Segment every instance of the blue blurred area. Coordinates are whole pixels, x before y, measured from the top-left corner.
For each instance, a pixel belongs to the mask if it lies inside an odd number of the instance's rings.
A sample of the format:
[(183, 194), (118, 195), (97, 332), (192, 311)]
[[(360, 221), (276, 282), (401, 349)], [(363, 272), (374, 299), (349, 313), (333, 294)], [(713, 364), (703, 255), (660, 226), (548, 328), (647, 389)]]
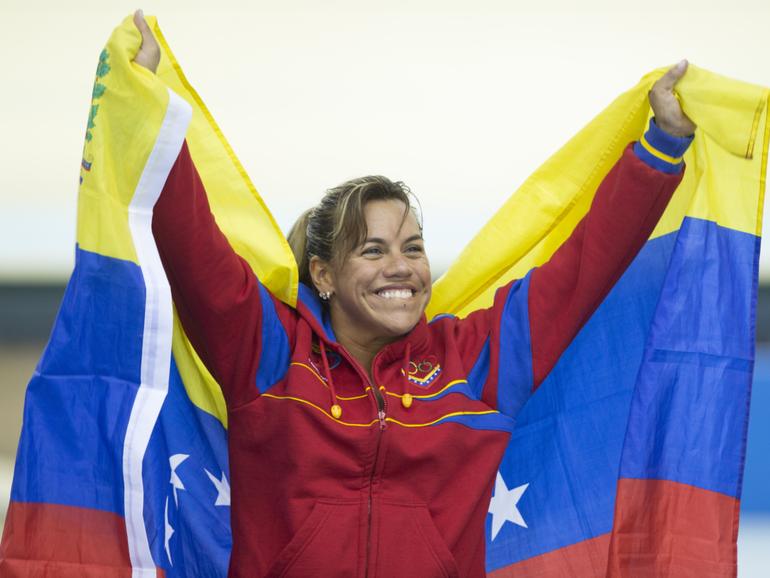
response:
[(741, 513), (746, 514), (770, 514), (770, 345), (766, 344), (757, 347), (755, 370), (752, 391), (749, 430), (744, 481), (741, 505)]

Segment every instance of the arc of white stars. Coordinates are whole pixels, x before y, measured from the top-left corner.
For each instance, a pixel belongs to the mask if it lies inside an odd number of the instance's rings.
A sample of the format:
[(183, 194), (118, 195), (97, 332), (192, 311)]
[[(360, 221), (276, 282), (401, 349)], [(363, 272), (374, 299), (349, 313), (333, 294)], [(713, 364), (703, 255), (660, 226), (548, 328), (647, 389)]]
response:
[(176, 472), (177, 467), (187, 459), (190, 456), (186, 454), (175, 454), (169, 457), (169, 461), (171, 470), (170, 479), (170, 484), (172, 485), (175, 503), (178, 508), (178, 499), (177, 490), (186, 490), (186, 489), (182, 481)]
[(220, 479), (217, 478), (207, 470), (204, 468), (206, 474), (217, 490), (218, 493), (214, 506), (230, 506), (230, 485), (223, 471)]
[(493, 541), (506, 521), (510, 522), (525, 528), (528, 527), (517, 507), (519, 501), (529, 485), (528, 483), (509, 490), (499, 470), (496, 479), (494, 494), (490, 502), (489, 512), (492, 516), (491, 537)]

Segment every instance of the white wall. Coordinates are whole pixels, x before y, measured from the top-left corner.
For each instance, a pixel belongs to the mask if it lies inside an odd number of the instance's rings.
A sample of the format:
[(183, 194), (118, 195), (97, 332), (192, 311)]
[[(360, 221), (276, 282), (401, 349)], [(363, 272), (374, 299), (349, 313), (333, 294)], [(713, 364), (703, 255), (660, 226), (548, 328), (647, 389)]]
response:
[[(287, 229), (301, 208), (315, 203), (324, 189), (350, 177), (376, 172), (406, 181), (421, 198), (426, 218), (426, 235), (435, 269), (445, 267), (498, 205), (523, 179), (605, 105), (647, 71), (685, 57), (706, 68), (758, 84), (770, 85), (767, 39), (770, 3), (762, 0), (706, 0), (629, 2), (626, 9), (618, 1), (586, 0), (573, 4), (565, 0), (540, 1), (538, 11), (513, 1), (391, 0), (381, 3), (348, 0), (244, 1), (146, 0), (145, 13), (155, 14), (189, 79), (199, 91), (283, 228)], [(0, 129), (0, 279), (64, 279), (71, 270), (75, 227), (75, 203), (82, 141), (97, 57), (111, 30), (138, 2), (75, 0), (69, 2), (2, 0), (0, 50), (3, 57)], [(767, 251), (763, 265), (770, 274)]]

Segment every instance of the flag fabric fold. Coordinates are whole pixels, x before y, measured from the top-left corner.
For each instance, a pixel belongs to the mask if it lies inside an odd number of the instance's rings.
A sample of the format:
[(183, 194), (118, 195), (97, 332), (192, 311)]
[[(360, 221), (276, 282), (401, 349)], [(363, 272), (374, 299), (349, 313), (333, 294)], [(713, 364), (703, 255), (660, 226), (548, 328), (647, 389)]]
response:
[[(189, 343), (175, 315), (150, 228), (153, 206), (185, 138), (220, 228), (269, 290), (291, 306), (297, 302), (297, 268), (285, 239), (204, 104), (184, 76), (154, 19), (148, 19), (163, 51), (157, 76), (130, 62), (142, 39), (128, 17), (114, 32), (99, 59), (83, 151), (75, 267), (48, 344), (28, 388), (9, 511), (0, 548), (0, 573), (4, 576), (226, 576), (230, 547), (227, 417), (221, 392)], [(498, 473), (486, 529), (487, 569), (490, 576), (735, 576), (739, 503), (754, 351), (753, 339), (762, 208), (770, 126), (767, 122), (768, 90), (720, 77), (692, 66), (678, 88), (683, 107), (699, 127), (686, 159), (686, 176), (650, 240), (523, 409)], [(646, 94), (662, 71), (654, 71), (610, 105), (532, 175), (487, 224), (435, 286), (428, 317), (443, 313), (462, 315), (489, 304), (496, 288), (545, 262), (588, 210), (594, 191), (629, 142), (640, 138), (650, 114)]]

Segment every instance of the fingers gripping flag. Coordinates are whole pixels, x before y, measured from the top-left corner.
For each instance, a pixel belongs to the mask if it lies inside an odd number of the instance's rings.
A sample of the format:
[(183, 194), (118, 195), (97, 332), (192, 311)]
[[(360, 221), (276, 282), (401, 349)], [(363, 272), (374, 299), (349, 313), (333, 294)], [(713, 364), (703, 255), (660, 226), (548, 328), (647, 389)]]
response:
[[(152, 207), (185, 137), (220, 227), (266, 286), (286, 303), (296, 303), (297, 271), (286, 241), (205, 107), (186, 79), (154, 21), (149, 19), (164, 52), (157, 76), (131, 63), (141, 39), (129, 17), (113, 34), (99, 59), (81, 166), (76, 265), (48, 345), (28, 388), (10, 507), (0, 550), (0, 573), (5, 576), (226, 576), (230, 548), (226, 413), (221, 392), (192, 349), (176, 319), (150, 230)], [(767, 91), (692, 68), (678, 87), (685, 111), (699, 125), (684, 181), (648, 243), (523, 410), (498, 474), (487, 520), (487, 570), (491, 576), (658, 576), (686, 567), (711, 576), (734, 576), (736, 528), (753, 351), (753, 325), (760, 226), (768, 141)], [(660, 70), (620, 97), (533, 174), (490, 221), (435, 287), (429, 313), (451, 312), (462, 315), (490, 303), (495, 288), (545, 262), (587, 211), (595, 188), (629, 142), (640, 137), (649, 115), (646, 94)]]

